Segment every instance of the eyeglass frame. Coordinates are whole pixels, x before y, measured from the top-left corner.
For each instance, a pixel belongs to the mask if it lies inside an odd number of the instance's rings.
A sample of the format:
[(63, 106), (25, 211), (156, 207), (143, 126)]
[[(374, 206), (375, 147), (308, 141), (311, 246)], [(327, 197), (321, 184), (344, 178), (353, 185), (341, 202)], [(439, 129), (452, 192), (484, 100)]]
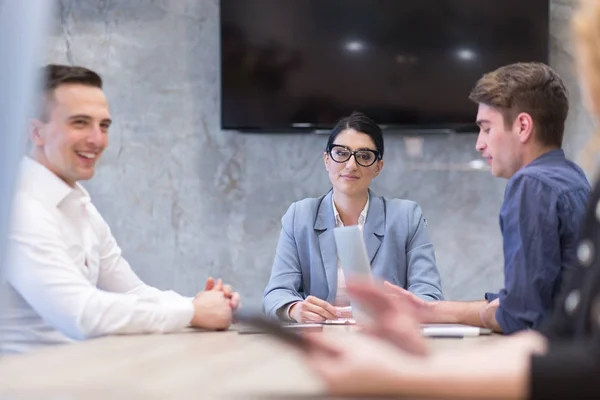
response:
[[(327, 153), (332, 160), (337, 163), (346, 163), (354, 156), (356, 163), (361, 166), (366, 168), (371, 166), (382, 159), (380, 152), (376, 150), (366, 149), (362, 149), (354, 151), (343, 145), (331, 144), (327, 150)], [(364, 165), (360, 163), (356, 157), (356, 153), (360, 152), (372, 152), (375, 156), (374, 161), (368, 165)], [(333, 157), (331, 153), (334, 147), (339, 147), (344, 149), (349, 152), (350, 152), (350, 156), (346, 160), (342, 161), (338, 161)]]

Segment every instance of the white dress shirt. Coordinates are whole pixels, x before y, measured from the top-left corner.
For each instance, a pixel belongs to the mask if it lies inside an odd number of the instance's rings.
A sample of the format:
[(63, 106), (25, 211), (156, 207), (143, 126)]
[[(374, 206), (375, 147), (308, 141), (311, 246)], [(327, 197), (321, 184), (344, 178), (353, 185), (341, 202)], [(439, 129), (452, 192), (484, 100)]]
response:
[(0, 352), (23, 352), (42, 345), (66, 343), (109, 334), (155, 333), (181, 330), (189, 325), (194, 312), (191, 300), (171, 291), (162, 291), (144, 284), (136, 275), (125, 260), (108, 226), (90, 200), (88, 193), (77, 183), (73, 189), (45, 167), (29, 158), (25, 158), (22, 163), (20, 181), (15, 198), (11, 231), (9, 237), (9, 252), (6, 267), (6, 306), (0, 319)]
[[(346, 307), (350, 305), (349, 299), (347, 294), (345, 280), (343, 272), (339, 258), (338, 257), (337, 266), (337, 281), (338, 279), (336, 297), (333, 305), (340, 307)], [(369, 204), (369, 197), (367, 197), (367, 201), (358, 218), (358, 225), (361, 230), (363, 229), (366, 220)], [(279, 317), (285, 320), (293, 321), (290, 312), (292, 306), (299, 302), (294, 302), (281, 309), (285, 309), (285, 313), (279, 312)], [(334, 213), (336, 227), (343, 227), (344, 224), (335, 205), (334, 199), (332, 195), (332, 205)]]

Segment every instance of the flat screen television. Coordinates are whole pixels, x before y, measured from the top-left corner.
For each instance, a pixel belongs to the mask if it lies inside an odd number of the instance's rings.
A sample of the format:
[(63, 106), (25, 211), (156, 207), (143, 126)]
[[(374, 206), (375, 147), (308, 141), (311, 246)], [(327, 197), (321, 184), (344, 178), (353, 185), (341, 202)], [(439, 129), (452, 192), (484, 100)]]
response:
[(246, 132), (317, 132), (330, 129), (339, 118), (355, 110), (363, 111), (387, 130), (442, 130), (473, 131), (476, 107), (468, 98), (469, 92), (482, 74), (509, 63), (535, 61), (547, 63), (549, 50), (549, 0), (220, 0), (221, 128)]

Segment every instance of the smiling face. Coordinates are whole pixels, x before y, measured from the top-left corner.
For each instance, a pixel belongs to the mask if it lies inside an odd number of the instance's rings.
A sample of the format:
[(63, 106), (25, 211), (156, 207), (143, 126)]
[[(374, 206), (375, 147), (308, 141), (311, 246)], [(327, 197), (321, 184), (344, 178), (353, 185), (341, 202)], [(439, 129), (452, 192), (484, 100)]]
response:
[(519, 124), (515, 123), (510, 127), (506, 127), (501, 112), (494, 108), (484, 104), (479, 104), (477, 119), (477, 123), (480, 127), (480, 131), (477, 139), (476, 148), (488, 162), (491, 168), (491, 174), (497, 177), (509, 178), (513, 176), (516, 171), (522, 167), (521, 141), (519, 135)]
[[(324, 160), (334, 191), (344, 194), (350, 197), (363, 194), (367, 192), (372, 179), (379, 174), (383, 167), (383, 160), (377, 160), (373, 165), (366, 167), (359, 165), (356, 161), (355, 156), (351, 156), (346, 162), (336, 162), (329, 154), (325, 153)], [(364, 150), (370, 150), (377, 151), (375, 144), (371, 138), (367, 134), (359, 132), (353, 129), (347, 129), (340, 132), (333, 142), (333, 146), (342, 146), (351, 151)], [(368, 162), (361, 161), (364, 165)]]
[(30, 135), (33, 145), (31, 156), (54, 173), (72, 187), (77, 181), (90, 179), (94, 174), (96, 162), (108, 144), (108, 129), (111, 123), (108, 105), (102, 89), (92, 86), (75, 83), (69, 83), (58, 86), (53, 92), (49, 94), (45, 106), (46, 116), (45, 121), (37, 119), (32, 122)]

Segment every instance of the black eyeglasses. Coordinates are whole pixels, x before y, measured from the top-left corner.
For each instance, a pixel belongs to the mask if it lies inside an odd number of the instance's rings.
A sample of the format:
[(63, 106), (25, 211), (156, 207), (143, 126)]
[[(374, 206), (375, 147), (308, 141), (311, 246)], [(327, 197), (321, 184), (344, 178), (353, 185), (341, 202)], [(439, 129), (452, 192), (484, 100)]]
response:
[(346, 162), (354, 155), (356, 163), (364, 167), (368, 167), (374, 164), (376, 161), (380, 159), (380, 152), (373, 150), (361, 150), (353, 151), (344, 146), (338, 145), (333, 145), (329, 147), (328, 153), (333, 161), (340, 163)]

